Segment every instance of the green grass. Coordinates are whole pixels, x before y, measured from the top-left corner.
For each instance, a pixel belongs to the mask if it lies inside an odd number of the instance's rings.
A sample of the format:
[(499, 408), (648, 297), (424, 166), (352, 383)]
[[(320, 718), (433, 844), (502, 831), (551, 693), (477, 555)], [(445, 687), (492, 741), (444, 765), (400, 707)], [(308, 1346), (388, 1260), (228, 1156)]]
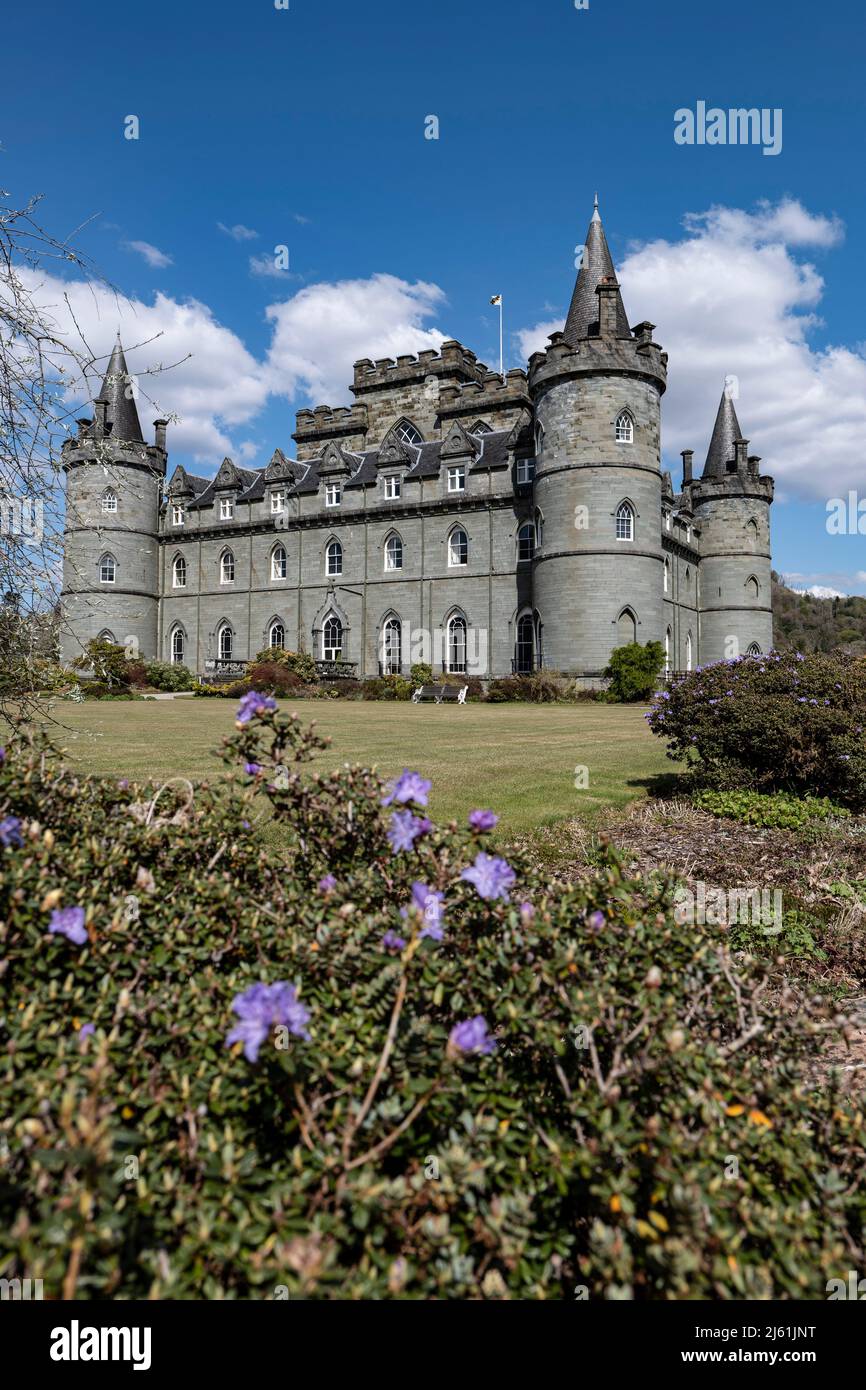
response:
[[(327, 771), (346, 762), (374, 765), (387, 777), (408, 765), (432, 779), (431, 814), (437, 819), (463, 818), (473, 807), (490, 807), (501, 814), (503, 834), (521, 833), (577, 815), (592, 820), (603, 808), (623, 806), (646, 792), (646, 782), (672, 770), (661, 743), (646, 727), (642, 707), (601, 705), (516, 705), (416, 706), (406, 703), (300, 701), (282, 704), (308, 721), (316, 720), (320, 733), (333, 739), (330, 749), (316, 759), (315, 766)], [(172, 701), (56, 703), (51, 712), (61, 725), (53, 734), (75, 764), (92, 773), (142, 780), (184, 775), (194, 780), (223, 774), (223, 765), (212, 754), (223, 736), (234, 731), (234, 701), (181, 699)], [(588, 768), (588, 789), (575, 790), (575, 767)]]

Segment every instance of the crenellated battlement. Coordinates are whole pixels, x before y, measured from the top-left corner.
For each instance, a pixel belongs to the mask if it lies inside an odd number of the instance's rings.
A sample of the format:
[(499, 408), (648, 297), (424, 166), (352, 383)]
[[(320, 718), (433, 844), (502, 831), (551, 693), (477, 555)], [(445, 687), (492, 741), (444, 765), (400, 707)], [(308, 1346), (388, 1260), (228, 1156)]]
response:
[(476, 354), (456, 340), (445, 340), (438, 351), (430, 349), (421, 351), (416, 356), (410, 354), (375, 360), (361, 359), (354, 364), (353, 394), (357, 395), (412, 383), (423, 383), (428, 376), (445, 377), (454, 376), (467, 381), (482, 382), (488, 370), (486, 364), (478, 362)]

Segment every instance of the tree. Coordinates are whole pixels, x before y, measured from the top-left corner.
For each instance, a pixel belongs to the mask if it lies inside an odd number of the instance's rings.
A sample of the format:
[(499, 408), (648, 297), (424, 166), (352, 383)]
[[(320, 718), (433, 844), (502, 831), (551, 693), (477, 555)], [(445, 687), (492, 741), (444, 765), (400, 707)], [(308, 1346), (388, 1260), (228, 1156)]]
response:
[(662, 643), (650, 641), (644, 646), (636, 642), (617, 648), (612, 654), (604, 676), (611, 679), (610, 692), (616, 699), (626, 702), (648, 700), (655, 691), (659, 677), (664, 665), (665, 655)]

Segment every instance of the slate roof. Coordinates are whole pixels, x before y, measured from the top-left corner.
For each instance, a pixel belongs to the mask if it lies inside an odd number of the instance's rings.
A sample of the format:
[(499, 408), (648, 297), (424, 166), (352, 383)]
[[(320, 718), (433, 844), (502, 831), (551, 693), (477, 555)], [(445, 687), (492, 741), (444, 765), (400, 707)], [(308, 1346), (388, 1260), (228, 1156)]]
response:
[(136, 405), (131, 390), (128, 390), (131, 380), (120, 338), (118, 333), (98, 398), (107, 400), (106, 422), (111, 428), (111, 437), (121, 441), (144, 442)]
[(722, 395), (702, 477), (720, 479), (727, 475), (727, 463), (735, 461), (736, 453), (734, 441), (743, 437), (732, 399), (726, 387)]
[[(606, 277), (616, 278), (613, 261), (607, 243), (596, 200), (596, 204), (586, 238), (583, 260), (576, 282), (564, 330), (565, 341), (571, 346), (576, 346), (581, 339), (597, 334), (599, 304), (596, 289), (600, 281)], [(617, 337), (630, 337), (630, 330), (621, 296), (617, 290)]]

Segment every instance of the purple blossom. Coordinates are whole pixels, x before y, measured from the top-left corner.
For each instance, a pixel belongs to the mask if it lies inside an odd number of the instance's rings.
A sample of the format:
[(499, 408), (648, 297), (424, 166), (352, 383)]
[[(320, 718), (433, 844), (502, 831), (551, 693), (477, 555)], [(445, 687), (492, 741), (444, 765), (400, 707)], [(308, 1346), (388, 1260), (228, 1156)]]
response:
[(23, 843), (20, 819), (14, 816), (9, 816), (0, 821), (0, 843), (5, 847), (20, 847)]
[(78, 1038), (79, 1042), (83, 1042), (88, 1037), (95, 1033), (95, 1024), (88, 1022), (81, 1026), (78, 1032)]
[(320, 892), (326, 895), (333, 891), (337, 885), (337, 879), (331, 874), (327, 874), (320, 879), (318, 883), (318, 888)]
[(468, 817), (468, 822), (472, 830), (479, 832), (485, 832), (490, 831), (495, 827), (499, 820), (498, 816), (490, 810), (473, 810)]
[(383, 937), (381, 944), (384, 950), (397, 952), (402, 951), (406, 945), (406, 941), (392, 930), (387, 930)]
[(249, 1062), (256, 1063), (261, 1046), (275, 1026), (285, 1026), (294, 1036), (310, 1041), (306, 1025), (310, 1017), (309, 1011), (297, 1000), (295, 985), (281, 981), (271, 985), (256, 983), (234, 998), (231, 1008), (240, 1020), (226, 1037), (226, 1046), (230, 1047), (237, 1042), (242, 1042), (244, 1054)]
[(449, 1037), (449, 1051), (466, 1055), (492, 1053), (496, 1047), (495, 1041), (489, 1035), (487, 1023), (483, 1016), (479, 1015), (471, 1019), (465, 1020), (454, 1026)]
[(480, 851), (471, 867), (464, 869), (460, 875), (461, 879), (472, 883), (481, 897), (485, 899), (508, 898), (508, 891), (516, 880), (516, 874), (509, 864), (500, 857), (490, 856)]
[(404, 768), (403, 773), (391, 785), (387, 794), (382, 800), (382, 805), (387, 806), (395, 802), (403, 804), (411, 802), (423, 807), (427, 806), (429, 793), (431, 789), (432, 782), (422, 778), (420, 774)]
[[(412, 906), (424, 916), (424, 926), (420, 934), (422, 939), (428, 937), (438, 941), (442, 940), (444, 929), (444, 893), (435, 891), (422, 882), (417, 881), (412, 884)], [(401, 916), (407, 919), (410, 908), (401, 908)]]
[(432, 823), (426, 818), (416, 817), (409, 809), (395, 811), (392, 816), (388, 837), (394, 854), (403, 851), (408, 851), (413, 848), (415, 839), (432, 829)]
[(48, 931), (53, 934), (61, 934), (76, 945), (84, 945), (88, 940), (88, 935), (84, 925), (85, 919), (85, 910), (79, 906), (73, 906), (54, 910), (51, 915)]
[(243, 724), (249, 722), (252, 718), (277, 709), (277, 702), (273, 697), (260, 692), (251, 691), (242, 697), (236, 715), (236, 721)]
[(117, 786), (119, 790), (127, 790), (129, 786), (129, 780), (125, 778), (118, 780)]
[(521, 918), (526, 922), (531, 922), (535, 916), (535, 909), (533, 904), (529, 901), (525, 901), (520, 904), (520, 910)]
[(5, 747), (0, 746), (0, 764), (5, 763), (6, 756), (6, 752)]
[(596, 910), (589, 915), (587, 921), (587, 925), (593, 930), (597, 931), (602, 929), (606, 924), (606, 918), (604, 913), (600, 910)]
[(262, 770), (262, 766), (255, 762), (246, 762), (244, 765), (244, 770), (247, 775), (252, 776), (258, 775)]

